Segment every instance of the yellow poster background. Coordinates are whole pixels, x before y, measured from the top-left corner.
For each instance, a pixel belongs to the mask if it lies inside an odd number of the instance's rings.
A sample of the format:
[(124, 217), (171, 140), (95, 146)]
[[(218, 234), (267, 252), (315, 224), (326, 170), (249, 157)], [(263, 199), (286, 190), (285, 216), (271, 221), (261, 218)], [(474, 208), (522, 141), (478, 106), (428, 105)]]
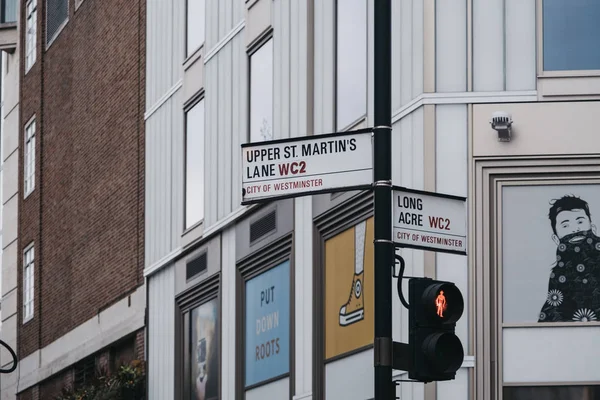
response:
[[(366, 222), (360, 223), (325, 242), (325, 355), (326, 359), (340, 355), (373, 343), (374, 326), (373, 259), (373, 245), (374, 233), (373, 218), (369, 218)], [(364, 272), (362, 282), (359, 286), (362, 298), (363, 317), (360, 319), (360, 297), (355, 297), (356, 290), (355, 268), (357, 255), (362, 255), (362, 265)], [(342, 312), (341, 308), (349, 303), (346, 315)], [(344, 326), (340, 320), (340, 314), (344, 315)], [(346, 316), (351, 310), (356, 316)], [(358, 253), (355, 243), (359, 239), (359, 246)]]

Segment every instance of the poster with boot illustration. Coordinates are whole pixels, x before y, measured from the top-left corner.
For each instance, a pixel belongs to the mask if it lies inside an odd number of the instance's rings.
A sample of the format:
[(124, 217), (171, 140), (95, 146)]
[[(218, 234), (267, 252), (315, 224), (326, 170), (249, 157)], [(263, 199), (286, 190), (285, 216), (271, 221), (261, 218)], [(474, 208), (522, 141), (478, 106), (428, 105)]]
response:
[(355, 235), (355, 267), (352, 285), (350, 288), (349, 295), (347, 302), (341, 306), (339, 316), (339, 322), (341, 326), (347, 326), (364, 319), (363, 285), (364, 279), (364, 264), (366, 221), (363, 221), (354, 227)]
[(374, 319), (373, 312), (373, 243), (374, 233), (373, 218), (362, 221), (325, 241), (325, 327), (326, 343), (325, 347), (326, 358), (336, 357), (372, 344)]

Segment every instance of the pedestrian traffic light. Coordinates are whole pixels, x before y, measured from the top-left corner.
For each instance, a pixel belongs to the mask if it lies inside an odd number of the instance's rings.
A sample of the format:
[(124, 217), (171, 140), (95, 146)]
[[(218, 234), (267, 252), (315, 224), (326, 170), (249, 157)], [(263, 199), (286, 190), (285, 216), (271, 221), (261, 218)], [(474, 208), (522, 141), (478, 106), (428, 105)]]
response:
[(423, 382), (451, 380), (455, 378), (455, 373), (462, 365), (464, 353), (460, 339), (455, 335), (455, 327), (464, 310), (464, 301), (461, 293), (454, 283), (434, 280), (427, 278), (411, 278), (409, 282), (409, 353), (411, 357), (411, 366), (408, 378)]

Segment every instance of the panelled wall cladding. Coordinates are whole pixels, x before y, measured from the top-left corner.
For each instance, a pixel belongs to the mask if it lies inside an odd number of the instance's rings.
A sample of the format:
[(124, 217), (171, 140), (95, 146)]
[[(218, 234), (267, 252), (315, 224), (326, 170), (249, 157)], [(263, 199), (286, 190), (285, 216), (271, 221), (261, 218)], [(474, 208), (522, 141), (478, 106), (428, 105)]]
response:
[[(147, 158), (145, 275), (148, 282), (148, 370), (150, 399), (228, 399), (361, 400), (373, 398), (374, 222), (371, 192), (353, 192), (297, 197), (249, 207), (241, 206), (240, 144), (365, 128), (374, 125), (375, 45), (374, 0), (172, 0), (148, 2)], [(599, 309), (576, 309), (559, 324), (550, 323), (541, 307), (560, 307), (567, 295), (547, 283), (578, 286), (582, 297), (600, 282), (596, 273), (592, 282), (590, 260), (575, 264), (571, 275), (555, 272), (557, 246), (561, 246), (548, 221), (549, 202), (572, 191), (588, 200), (592, 217), (600, 205), (597, 124), (593, 119), (600, 109), (600, 59), (598, 50), (600, 2), (561, 0), (391, 0), (392, 183), (397, 186), (467, 197), (468, 256), (405, 248), (396, 250), (406, 262), (405, 276), (453, 281), (464, 295), (465, 308), (455, 328), (466, 355), (453, 381), (424, 384), (411, 382), (403, 371), (394, 371), (397, 398), (417, 400), (449, 400), (596, 399), (600, 390)], [(392, 304), (392, 340), (409, 342), (409, 313), (398, 298), (394, 281)], [(489, 124), (496, 113), (512, 118), (512, 141), (499, 141), (500, 127)]]
[[(34, 248), (35, 260), (33, 272), (33, 311), (23, 316), (23, 268), (18, 268), (19, 294), (18, 353), (21, 360), (54, 342), (120, 300), (125, 299), (143, 284), (144, 248), (144, 158), (145, 0), (33, 0), (20, 2), (21, 21), (35, 21), (31, 24), (20, 23), (20, 43), (34, 43), (32, 66), (25, 67), (27, 46), (21, 46), (20, 99), (20, 141), (24, 138), (26, 125), (35, 120), (34, 160), (21, 149), (19, 167), (19, 265), (23, 266), (23, 251), (29, 246)], [(26, 160), (33, 163), (33, 187), (25, 192), (24, 172)], [(41, 391), (44, 385), (27, 388), (20, 398), (39, 390), (39, 398), (49, 398)]]

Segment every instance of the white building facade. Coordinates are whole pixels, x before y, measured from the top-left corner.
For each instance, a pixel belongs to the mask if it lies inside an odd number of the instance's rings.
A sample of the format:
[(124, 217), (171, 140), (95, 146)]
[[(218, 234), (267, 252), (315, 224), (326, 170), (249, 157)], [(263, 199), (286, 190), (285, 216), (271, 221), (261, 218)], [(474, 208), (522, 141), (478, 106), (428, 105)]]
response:
[[(17, 351), (18, 303), (17, 279), (18, 273), (18, 234), (19, 148), (21, 141), (19, 125), (19, 74), (21, 42), (19, 38), (20, 8), (21, 2), (17, 0), (2, 0), (0, 4), (0, 21), (1, 77), (0, 90), (1, 94), (0, 129), (0, 178), (1, 204), (0, 208), (1, 240), (1, 297), (2, 306), (0, 338), (8, 344), (15, 352)], [(16, 399), (18, 380), (18, 371), (14, 370), (11, 374), (0, 374), (0, 399)], [(13, 365), (14, 360), (6, 348), (1, 348), (0, 353), (0, 368), (7, 369)]]
[[(302, 197), (249, 207), (241, 207), (241, 143), (344, 131), (373, 126), (373, 0), (177, 0), (147, 2), (146, 149), (146, 274), (148, 293), (147, 347), (150, 398), (293, 399), (368, 399), (373, 397), (373, 214), (371, 193), (357, 192)], [(600, 5), (590, 1), (542, 0), (393, 0), (392, 5), (392, 180), (395, 185), (468, 197), (468, 256), (399, 249), (407, 264), (406, 275), (454, 281), (465, 296), (465, 311), (456, 329), (465, 349), (465, 360), (454, 381), (426, 384), (400, 381), (396, 393), (403, 399), (527, 399), (531, 398), (592, 399), (600, 395), (600, 360), (596, 344), (600, 333), (600, 256), (596, 265), (595, 214), (600, 211), (599, 150), (595, 116), (600, 110), (600, 27)], [(393, 340), (408, 342), (408, 313), (394, 293)], [(507, 132), (489, 123), (495, 114), (510, 117), (510, 140), (499, 140)], [(345, 323), (347, 309), (363, 310), (359, 322)], [(567, 242), (583, 231), (584, 242)], [(402, 371), (395, 371), (396, 379), (408, 379)], [(361, 294), (354, 296), (357, 281), (361, 281)]]

